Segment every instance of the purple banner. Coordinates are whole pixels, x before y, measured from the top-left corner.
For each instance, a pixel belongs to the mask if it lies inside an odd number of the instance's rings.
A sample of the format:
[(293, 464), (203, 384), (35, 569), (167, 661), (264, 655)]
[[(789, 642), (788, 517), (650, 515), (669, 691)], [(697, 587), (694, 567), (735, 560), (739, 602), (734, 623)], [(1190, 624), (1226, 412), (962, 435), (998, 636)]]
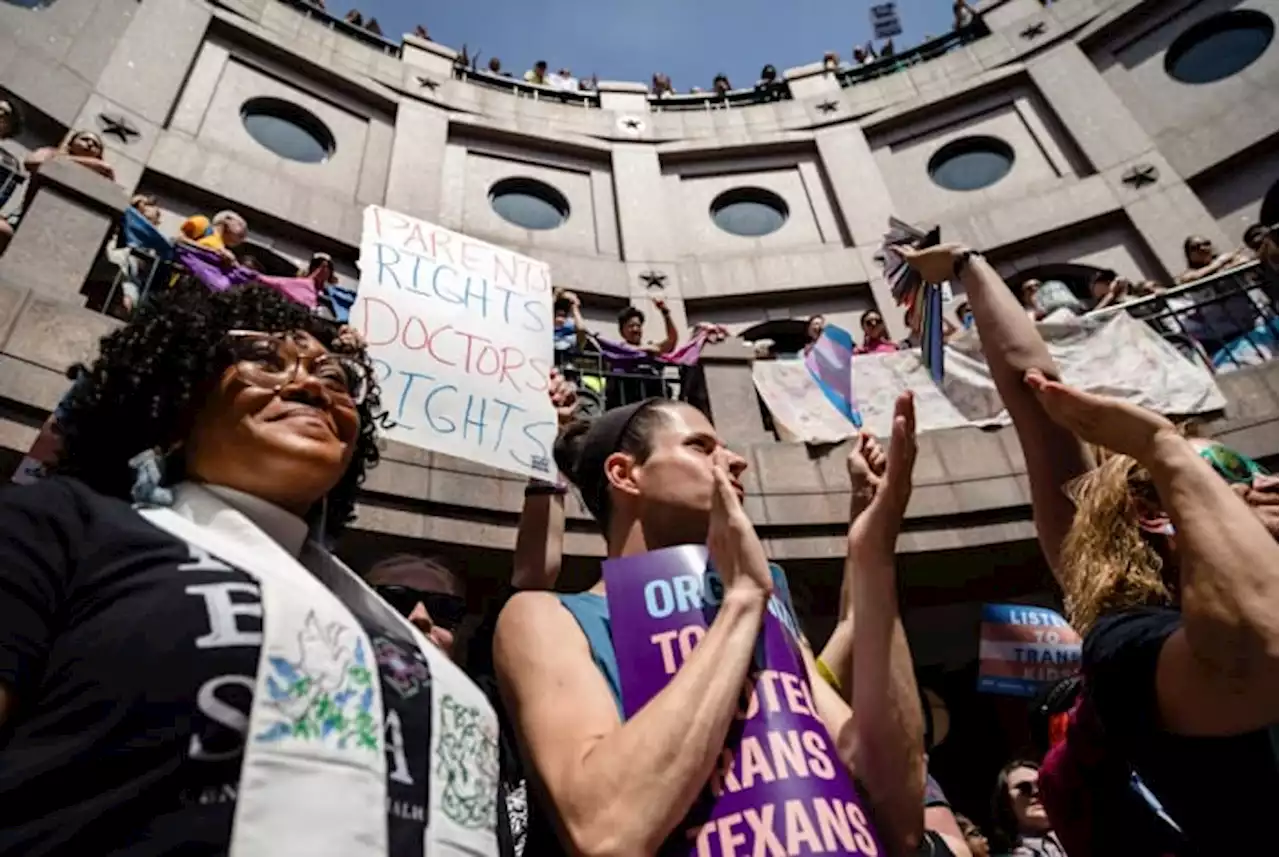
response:
[[(884, 853), (863, 804), (825, 726), (817, 714), (798, 642), (798, 628), (783, 573), (774, 565), (775, 594), (766, 613), (754, 660), (718, 765), (695, 806), (668, 839), (661, 853), (703, 856), (736, 854), (801, 855), (876, 855)], [(705, 546), (687, 545), (604, 562), (604, 569), (612, 635), (618, 663), (625, 715), (629, 718), (665, 687), (713, 622), (724, 586), (708, 564)]]

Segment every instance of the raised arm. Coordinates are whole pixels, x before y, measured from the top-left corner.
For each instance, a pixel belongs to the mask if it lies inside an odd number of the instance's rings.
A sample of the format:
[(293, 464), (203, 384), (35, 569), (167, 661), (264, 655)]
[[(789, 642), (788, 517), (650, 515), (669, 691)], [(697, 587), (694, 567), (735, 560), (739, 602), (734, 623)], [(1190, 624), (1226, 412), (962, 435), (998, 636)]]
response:
[(852, 672), (840, 677), (850, 684), (856, 736), (856, 772), (871, 799), (881, 831), (894, 853), (910, 853), (920, 844), (924, 823), (923, 803), (925, 779), (922, 715), (912, 660), (898, 608), (895, 566), (896, 543), (911, 492), (911, 480), (916, 455), (914, 403), (910, 393), (904, 393), (896, 402), (892, 439), (883, 470), (874, 473), (875, 451), (860, 438), (860, 447), (849, 460), (851, 475), (874, 492), (864, 512), (852, 522), (847, 540), (853, 574), (848, 582), (854, 614)]
[(1049, 565), (1058, 576), (1060, 546), (1073, 520), (1074, 509), (1062, 487), (1091, 468), (1086, 452), (1074, 435), (1053, 421), (1022, 380), (1027, 371), (1034, 369), (1055, 380), (1059, 372), (1034, 324), (995, 269), (981, 255), (964, 255), (969, 251), (955, 243), (919, 251), (900, 247), (903, 256), (929, 283), (953, 279), (958, 266), (975, 321), (983, 353), (998, 393), (1010, 415), (1022, 449), (1030, 485), (1034, 521), (1041, 549)]
[(23, 163), (28, 173), (34, 173), (38, 171), (43, 164), (54, 157), (58, 154), (58, 150), (53, 147), (41, 147), (28, 154)]
[(1276, 723), (1280, 665), (1280, 550), (1275, 539), (1243, 501), (1164, 417), (1134, 405), (1081, 392), (1033, 375), (1027, 380), (1053, 415), (1088, 441), (1132, 457), (1148, 470), (1173, 527), (1178, 555), (1178, 585), (1181, 625), (1162, 643), (1156, 668), (1156, 698), (1163, 727), (1175, 733), (1190, 735), (1240, 734)]
[[(553, 589), (561, 569), (565, 528), (565, 492), (559, 485), (532, 479), (527, 487), (518, 526), (513, 561), (512, 586), (514, 590), (548, 590)], [(562, 430), (573, 417), (577, 402), (577, 393), (574, 385), (553, 368), (550, 372), (548, 383), (548, 395), (556, 411), (558, 426)]]
[(653, 297), (652, 302), (659, 311), (663, 318), (665, 330), (665, 337), (656, 347), (656, 353), (665, 354), (673, 351), (678, 342), (679, 335), (670, 310), (664, 299)]
[(571, 616), (547, 593), (518, 594), (500, 616), (495, 643), (499, 682), (534, 772), (555, 810), (562, 840), (574, 855), (652, 855), (689, 810), (708, 779), (724, 745), (755, 648), (773, 582), (763, 550), (723, 470), (718, 468), (709, 542), (712, 561), (725, 580), (725, 597), (705, 636), (666, 687), (628, 721), (621, 724), (608, 688), (593, 662), (585, 641)]

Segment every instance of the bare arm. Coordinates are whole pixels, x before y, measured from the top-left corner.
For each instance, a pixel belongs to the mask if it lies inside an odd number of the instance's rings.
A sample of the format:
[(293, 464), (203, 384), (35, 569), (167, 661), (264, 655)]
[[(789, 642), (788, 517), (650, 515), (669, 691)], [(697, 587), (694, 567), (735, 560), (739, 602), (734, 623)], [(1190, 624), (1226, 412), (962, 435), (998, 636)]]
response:
[(1181, 626), (1162, 643), (1156, 669), (1155, 687), (1160, 716), (1166, 729), (1181, 735), (1236, 735), (1276, 723), (1280, 660), (1280, 547), (1257, 516), (1164, 417), (1123, 401), (1089, 394), (1033, 376), (1027, 380), (1056, 419), (1086, 440), (1134, 458), (1150, 472), (1163, 508), (1172, 520), (1178, 553)]
[(1277, 544), (1254, 514), (1184, 439), (1171, 432), (1158, 440), (1146, 465), (1175, 528), (1180, 556), (1179, 583), (1183, 626), (1164, 643), (1157, 666), (1156, 687), (1161, 716), (1166, 727), (1179, 734), (1236, 734), (1264, 727), (1276, 722), (1280, 640), (1280, 576), (1276, 575), (1280, 554)]
[(561, 569), (565, 528), (565, 498), (563, 494), (537, 493), (526, 494), (518, 526), (513, 564), (512, 587), (517, 590), (553, 590)]
[(68, 159), (80, 165), (92, 170), (109, 179), (114, 180), (115, 176), (114, 168), (109, 164), (101, 159), (92, 157), (69, 155)]
[[(499, 683), (535, 773), (554, 807), (564, 841), (575, 855), (653, 854), (688, 811), (717, 763), (745, 680), (768, 596), (727, 595), (705, 636), (666, 687), (625, 724), (620, 723), (609, 689), (592, 661), (584, 638), (570, 615), (547, 593), (522, 593), (515, 596), (500, 617), (494, 644)], [(567, 716), (564, 700), (572, 700), (572, 716)]]
[[(1025, 458), (1038, 539), (1045, 558), (1057, 576), (1061, 543), (1070, 527), (1075, 509), (1061, 487), (1091, 468), (1086, 452), (1072, 433), (1053, 422), (1023, 382), (1024, 373), (1035, 368), (1049, 378), (1058, 378), (1058, 370), (1034, 324), (995, 269), (980, 257), (973, 257), (961, 274), (980, 339), (982, 350), (998, 393), (1010, 415)], [(908, 250), (906, 257), (931, 282), (953, 277), (952, 267), (962, 248), (954, 244), (923, 251)]]
[[(875, 493), (864, 511), (852, 522), (847, 540), (853, 574), (848, 582), (853, 615), (852, 673), (841, 677), (850, 684), (857, 739), (856, 770), (870, 797), (883, 834), (893, 853), (911, 853), (923, 837), (923, 802), (925, 781), (923, 719), (910, 651), (899, 612), (896, 586), (895, 547), (911, 491), (911, 478), (916, 453), (914, 405), (910, 394), (903, 394), (896, 403), (891, 444), (882, 473), (872, 484)], [(866, 435), (860, 437), (860, 449), (868, 448)], [(856, 466), (856, 454), (850, 456), (850, 471)]]
[(28, 154), (24, 161), (24, 167), (30, 173), (36, 172), (46, 162), (58, 154), (58, 149), (50, 147), (42, 147)]
[(665, 302), (655, 299), (654, 302), (663, 317), (665, 329), (665, 338), (657, 345), (656, 350), (658, 354), (665, 354), (673, 351), (678, 342), (679, 335), (670, 311)]

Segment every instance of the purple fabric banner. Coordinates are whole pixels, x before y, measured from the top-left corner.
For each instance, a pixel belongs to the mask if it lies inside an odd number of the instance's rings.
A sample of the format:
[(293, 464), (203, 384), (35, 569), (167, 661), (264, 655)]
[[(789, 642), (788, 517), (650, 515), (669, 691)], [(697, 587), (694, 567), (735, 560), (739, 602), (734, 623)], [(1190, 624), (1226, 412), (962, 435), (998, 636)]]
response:
[[(685, 854), (701, 856), (738, 854), (799, 855), (876, 855), (884, 853), (862, 802), (826, 728), (817, 715), (798, 642), (798, 628), (782, 571), (774, 566), (775, 594), (768, 607), (753, 663), (718, 765), (695, 805), (664, 845), (662, 855)], [(712, 623), (724, 587), (708, 564), (706, 547), (686, 545), (603, 563), (611, 625), (626, 716), (631, 717), (666, 686)]]
[(288, 298), (313, 310), (317, 304), (317, 281), (307, 277), (281, 277), (265, 275), (240, 265), (227, 266), (219, 254), (209, 249), (180, 244), (175, 247), (178, 261), (194, 276), (214, 292), (221, 292), (248, 283), (256, 283), (275, 289)]
[(655, 355), (624, 342), (610, 340), (602, 337), (594, 337), (602, 355), (612, 364), (625, 372), (639, 365), (659, 363), (672, 365), (689, 366), (697, 364), (702, 348), (709, 342), (719, 341), (724, 338), (719, 327), (699, 325), (689, 341), (666, 354)]

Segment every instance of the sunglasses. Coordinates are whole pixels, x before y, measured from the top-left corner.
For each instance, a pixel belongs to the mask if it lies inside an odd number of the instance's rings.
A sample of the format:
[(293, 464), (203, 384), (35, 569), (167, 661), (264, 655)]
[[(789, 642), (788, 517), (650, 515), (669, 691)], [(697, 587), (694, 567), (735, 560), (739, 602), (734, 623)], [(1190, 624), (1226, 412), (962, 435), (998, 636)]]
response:
[(883, 324), (883, 320), (877, 317), (870, 317), (863, 321), (863, 328), (879, 326)]
[(1012, 787), (1014, 791), (1019, 796), (1023, 798), (1039, 797), (1039, 792), (1038, 783), (1030, 781), (1024, 781), (1018, 783)]
[(406, 619), (420, 603), (425, 607), (434, 624), (446, 630), (453, 631), (460, 625), (467, 612), (465, 599), (456, 595), (438, 592), (430, 592), (404, 586), (402, 585), (373, 585), (373, 590)]
[(1253, 482), (1254, 477), (1270, 475), (1267, 469), (1256, 461), (1221, 444), (1212, 444), (1202, 448), (1198, 454), (1211, 465), (1218, 474), (1231, 484), (1248, 484)]

